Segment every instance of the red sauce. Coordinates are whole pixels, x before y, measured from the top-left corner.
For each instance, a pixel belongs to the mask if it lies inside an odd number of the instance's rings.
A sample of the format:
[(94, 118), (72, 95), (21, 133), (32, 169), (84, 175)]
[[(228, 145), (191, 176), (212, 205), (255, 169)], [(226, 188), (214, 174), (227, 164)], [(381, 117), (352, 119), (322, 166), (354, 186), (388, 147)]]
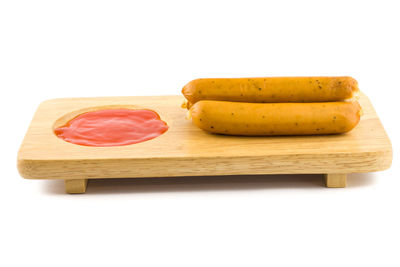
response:
[(71, 120), (64, 126), (55, 129), (55, 134), (60, 138), (68, 142), (80, 145), (101, 147), (129, 145), (146, 141), (157, 137), (167, 131), (168, 127), (166, 123), (160, 119), (160, 117), (156, 112), (149, 110), (115, 109), (106, 109), (85, 113), (78, 116)]

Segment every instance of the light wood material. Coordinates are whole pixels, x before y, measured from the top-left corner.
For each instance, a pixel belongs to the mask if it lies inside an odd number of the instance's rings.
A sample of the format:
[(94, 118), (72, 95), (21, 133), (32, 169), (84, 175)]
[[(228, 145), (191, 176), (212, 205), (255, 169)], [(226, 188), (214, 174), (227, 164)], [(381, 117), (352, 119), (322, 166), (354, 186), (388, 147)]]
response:
[(77, 193), (85, 193), (86, 191), (87, 184), (88, 180), (86, 179), (76, 179), (74, 180), (65, 180), (65, 183), (66, 193), (74, 194)]
[[(370, 102), (365, 95), (361, 95), (360, 101), (364, 114), (358, 126), (349, 133), (341, 135), (318, 136), (264, 137), (240, 137), (209, 134), (194, 126), (190, 120), (185, 119), (186, 109), (179, 108), (184, 98), (180, 96), (81, 98), (46, 100), (39, 106), (22, 144), (18, 156), (18, 169), (23, 177), (31, 179), (62, 179), (67, 180), (82, 179), (185, 176), (259, 174), (287, 174), (372, 172), (389, 168), (392, 161), (392, 151), (391, 144)], [(126, 107), (151, 109), (159, 113), (162, 119), (171, 127), (166, 133), (154, 139), (142, 143), (116, 147), (89, 147), (72, 144), (64, 141), (55, 136), (52, 129), (62, 125), (80, 113), (110, 107)]]
[(346, 187), (346, 184), (347, 174), (325, 174), (325, 178), (326, 186), (330, 188), (342, 188)]

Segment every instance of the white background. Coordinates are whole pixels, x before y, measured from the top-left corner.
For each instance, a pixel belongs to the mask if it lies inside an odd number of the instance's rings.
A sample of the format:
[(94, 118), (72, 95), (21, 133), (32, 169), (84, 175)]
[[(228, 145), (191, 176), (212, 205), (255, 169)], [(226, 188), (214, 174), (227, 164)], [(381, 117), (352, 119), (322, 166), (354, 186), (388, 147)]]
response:
[[(400, 232), (399, 228), (400, 174), (397, 152), (399, 148), (399, 72), (400, 52), (399, 29), (400, 21), (398, 1), (216, 1), (18, 1), (0, 1), (1, 174), (0, 266), (296, 266), (400, 266)], [(179, 94), (182, 86), (190, 80), (201, 77), (296, 76), (347, 75), (357, 78), (362, 91), (370, 97), (392, 141), (394, 153), (393, 165), (389, 170), (372, 174), (350, 175), (346, 189), (324, 189), (321, 175), (193, 178), (180, 179), (93, 181), (84, 195), (65, 195), (62, 181), (27, 180), (20, 178), (16, 168), (17, 152), (34, 112), (41, 101), (61, 97), (147, 95)]]

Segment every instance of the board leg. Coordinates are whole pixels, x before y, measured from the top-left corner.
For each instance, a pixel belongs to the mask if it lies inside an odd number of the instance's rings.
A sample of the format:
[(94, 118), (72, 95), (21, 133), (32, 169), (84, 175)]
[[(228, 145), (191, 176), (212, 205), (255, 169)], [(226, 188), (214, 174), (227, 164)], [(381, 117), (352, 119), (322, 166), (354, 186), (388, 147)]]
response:
[(73, 194), (81, 193), (85, 193), (86, 191), (88, 179), (73, 179), (71, 180), (65, 180), (65, 185), (66, 193)]
[(325, 177), (326, 187), (331, 188), (342, 188), (346, 187), (346, 182), (347, 174), (325, 174)]

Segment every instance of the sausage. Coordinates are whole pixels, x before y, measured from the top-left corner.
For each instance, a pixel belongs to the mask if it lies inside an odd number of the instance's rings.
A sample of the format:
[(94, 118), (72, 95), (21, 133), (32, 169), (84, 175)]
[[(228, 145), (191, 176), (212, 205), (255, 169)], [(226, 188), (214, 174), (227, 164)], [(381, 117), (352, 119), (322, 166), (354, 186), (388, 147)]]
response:
[(264, 103), (304, 102), (326, 102), (341, 101), (355, 97), (359, 91), (357, 81), (350, 77), (271, 77), (269, 78), (215, 78), (197, 79), (190, 82), (183, 87), (182, 93), (188, 101), (190, 105), (202, 100), (217, 100), (239, 102)]
[(351, 102), (333, 102), (311, 103), (271, 103), (267, 104), (255, 103), (245, 103), (222, 101), (203, 100), (196, 103), (189, 109), (189, 117), (191, 117), (194, 124), (207, 132), (230, 135), (262, 136), (279, 135), (303, 135), (336, 134), (348, 132), (354, 128), (359, 122), (361, 114), (361, 107), (357, 101)]
[(190, 102), (186, 100), (181, 104), (181, 108), (188, 109), (190, 109), (193, 104)]

